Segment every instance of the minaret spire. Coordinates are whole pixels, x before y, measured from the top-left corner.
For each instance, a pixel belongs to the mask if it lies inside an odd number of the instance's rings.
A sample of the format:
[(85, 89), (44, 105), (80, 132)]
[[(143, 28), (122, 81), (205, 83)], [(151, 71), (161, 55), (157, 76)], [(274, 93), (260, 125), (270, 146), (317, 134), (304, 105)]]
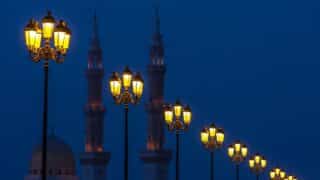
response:
[(98, 23), (96, 11), (94, 11), (93, 22), (93, 28), (91, 40), (91, 50), (99, 50), (101, 49), (100, 46), (99, 34), (98, 29)]
[(168, 169), (171, 158), (171, 150), (165, 149), (164, 144), (165, 139), (164, 132), (163, 108), (164, 102), (164, 86), (166, 67), (164, 63), (164, 49), (160, 27), (159, 0), (155, 0), (154, 9), (154, 13), (155, 13), (153, 25), (155, 28), (153, 34), (152, 42), (150, 50), (150, 62), (147, 67), (148, 89), (146, 106), (147, 118), (147, 134), (146, 149), (142, 152), (140, 157), (144, 164), (144, 180), (168, 180)]
[(163, 65), (164, 57), (164, 51), (162, 37), (160, 27), (160, 5), (159, 0), (156, 0), (154, 7), (155, 9), (155, 18), (154, 16), (155, 22), (155, 28), (153, 38), (153, 40), (150, 52), (150, 58), (152, 62), (152, 64)]
[(110, 154), (105, 151), (104, 144), (104, 119), (105, 107), (103, 103), (103, 86), (104, 68), (102, 62), (102, 50), (100, 46), (98, 34), (98, 25), (96, 12), (93, 17), (93, 30), (90, 41), (90, 45), (88, 53), (88, 66), (86, 70), (86, 74), (88, 82), (87, 97), (87, 102), (85, 106), (85, 137), (84, 152), (81, 156), (80, 161), (84, 172), (83, 179), (88, 180), (106, 180), (106, 169), (108, 162), (110, 158)]
[(156, 34), (160, 34), (160, 13), (159, 11), (160, 7), (159, 7), (160, 5), (158, 1), (157, 1), (155, 5), (155, 32)]

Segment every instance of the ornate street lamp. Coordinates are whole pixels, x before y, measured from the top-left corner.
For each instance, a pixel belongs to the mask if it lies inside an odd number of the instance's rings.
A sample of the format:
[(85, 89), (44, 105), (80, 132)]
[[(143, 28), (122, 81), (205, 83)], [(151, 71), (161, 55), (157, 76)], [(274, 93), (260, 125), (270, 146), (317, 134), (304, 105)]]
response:
[(219, 148), (222, 147), (224, 141), (224, 137), (225, 137), (223, 129), (219, 128), (217, 128), (213, 123), (208, 127), (206, 127), (201, 131), (200, 136), (201, 143), (203, 144), (204, 148), (208, 150), (210, 153), (210, 179), (213, 180), (214, 180), (214, 151)]
[(167, 104), (164, 108), (164, 119), (170, 132), (175, 132), (176, 136), (176, 180), (179, 180), (179, 145), (180, 147), (179, 137), (180, 133), (184, 132), (184, 131), (188, 130), (189, 127), (191, 122), (192, 116), (191, 108), (188, 105), (183, 107), (183, 106), (178, 99), (174, 105)]
[(120, 78), (119, 73), (113, 72), (111, 77), (110, 78), (109, 83), (110, 91), (116, 103), (120, 105), (124, 105), (125, 115), (125, 127), (124, 142), (125, 140), (124, 147), (125, 151), (124, 152), (124, 180), (128, 180), (128, 116), (129, 104), (137, 104), (141, 98), (143, 92), (144, 82), (139, 72), (134, 75), (131, 71), (128, 66), (126, 66)]
[(252, 172), (256, 175), (256, 179), (259, 180), (259, 176), (265, 169), (267, 165), (267, 161), (264, 157), (257, 153), (258, 154), (253, 155), (249, 160), (249, 166)]
[(296, 177), (296, 176), (289, 175), (291, 176), (287, 176), (284, 180), (298, 180)]
[(46, 16), (42, 19), (41, 24), (41, 28), (38, 22), (33, 19), (31, 19), (24, 29), (25, 43), (30, 54), (30, 56), (33, 62), (39, 62), (42, 58), (44, 62), (44, 92), (43, 115), (43, 123), (42, 154), (42, 179), (46, 180), (46, 176), (47, 172), (46, 169), (47, 155), (47, 143), (48, 105), (48, 78), (49, 60), (52, 60), (58, 63), (62, 63), (69, 47), (71, 35), (71, 32), (67, 25), (65, 21), (61, 20), (57, 23), (49, 10)]
[(243, 144), (239, 141), (236, 141), (236, 142), (229, 146), (228, 149), (228, 155), (232, 161), (233, 162), (236, 164), (236, 180), (239, 180), (239, 167), (240, 163), (242, 163), (246, 158), (248, 154), (248, 148)]
[(286, 176), (286, 174), (281, 168), (275, 167), (277, 168), (273, 168), (270, 172), (269, 174), (270, 180), (285, 180)]

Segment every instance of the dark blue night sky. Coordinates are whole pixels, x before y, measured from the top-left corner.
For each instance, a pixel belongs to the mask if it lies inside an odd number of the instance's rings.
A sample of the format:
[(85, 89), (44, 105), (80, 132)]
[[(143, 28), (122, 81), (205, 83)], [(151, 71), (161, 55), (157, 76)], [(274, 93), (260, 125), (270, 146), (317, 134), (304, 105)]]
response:
[[(204, 125), (212, 121), (225, 129), (227, 145), (239, 138), (248, 144), (250, 152), (261, 152), (270, 161), (269, 168), (277, 165), (305, 180), (315, 180), (319, 169), (320, 156), (318, 155), (320, 146), (318, 129), (320, 117), (320, 2), (315, 0), (161, 0), (161, 30), (164, 36), (167, 68), (166, 81), (166, 100), (173, 102), (177, 96), (193, 107), (194, 117), (190, 131), (182, 136), (181, 154), (182, 176), (183, 180), (208, 179), (209, 155), (201, 146), (198, 133)], [(84, 72), (87, 61), (87, 52), (92, 26), (93, 8), (97, 10), (102, 47), (107, 80), (112, 71), (121, 71), (126, 63), (136, 70), (146, 73), (146, 66), (149, 62), (149, 49), (153, 27), (153, 12), (151, 0), (98, 0), (94, 1), (86, 0), (42, 0), (2, 0), (0, 14), (2, 18), (0, 65), (1, 79), (0, 108), (1, 119), (0, 132), (1, 145), (0, 152), (0, 179), (20, 180), (26, 175), (33, 147), (39, 142), (41, 136), (42, 114), (42, 96), (43, 78), (42, 65), (32, 63), (29, 59), (24, 45), (23, 32), (24, 26), (31, 17), (42, 18), (48, 8), (52, 10), (55, 16), (68, 21), (73, 32), (71, 48), (64, 65), (50, 64), (49, 120), (57, 135), (65, 139), (73, 148), (77, 158), (83, 150), (84, 132), (84, 114), (83, 110), (86, 100), (86, 80)], [(107, 111), (105, 122), (105, 148), (112, 153), (111, 161), (108, 167), (108, 179), (122, 179), (123, 108), (114, 105), (108, 92), (105, 92), (105, 104)], [(142, 167), (138, 156), (140, 150), (145, 149), (146, 131), (146, 115), (143, 104), (130, 108), (130, 176), (132, 180), (142, 179)], [(230, 163), (225, 151), (219, 151), (217, 155), (216, 167), (217, 179), (234, 179), (234, 166)], [(242, 179), (251, 179), (255, 178), (250, 172), (246, 163), (241, 168)], [(173, 134), (167, 134), (166, 147), (173, 149), (175, 140)], [(170, 176), (174, 178), (173, 162), (170, 168)]]

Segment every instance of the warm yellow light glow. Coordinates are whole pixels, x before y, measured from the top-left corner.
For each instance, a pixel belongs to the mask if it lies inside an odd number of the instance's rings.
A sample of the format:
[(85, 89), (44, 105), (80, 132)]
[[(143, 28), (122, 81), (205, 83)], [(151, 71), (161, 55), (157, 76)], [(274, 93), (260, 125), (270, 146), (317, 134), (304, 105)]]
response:
[(186, 106), (183, 111), (183, 120), (185, 125), (188, 126), (189, 126), (191, 122), (192, 116), (191, 108), (188, 106)]
[(225, 138), (224, 133), (222, 129), (218, 129), (217, 133), (216, 134), (216, 140), (218, 145), (221, 146), (222, 145), (224, 141), (224, 136)]
[(292, 176), (288, 176), (287, 179), (290, 180), (294, 180), (294, 177)]
[(60, 51), (64, 50), (63, 49), (64, 43), (66, 37), (66, 33), (65, 22), (64, 23), (61, 19), (57, 25), (54, 32), (54, 44), (56, 48)]
[(286, 173), (283, 171), (281, 171), (280, 174), (280, 178), (285, 178), (286, 177)]
[(241, 149), (241, 154), (243, 158), (247, 157), (248, 152), (248, 148), (245, 146), (244, 145)]
[(257, 154), (254, 158), (256, 164), (260, 164), (261, 157), (258, 155)]
[(275, 170), (274, 170), (277, 176), (278, 175), (279, 177), (281, 170), (280, 168), (279, 168), (275, 168)]
[(230, 146), (228, 148), (228, 155), (231, 159), (234, 155), (235, 153), (235, 151), (234, 147)]
[(209, 133), (210, 137), (215, 137), (216, 135), (216, 129), (214, 125), (215, 124), (211, 124), (209, 128)]
[(51, 12), (47, 12), (49, 13), (42, 19), (42, 27), (43, 37), (47, 39), (48, 39), (52, 38), (53, 30), (54, 32), (55, 21), (54, 17), (51, 14)]
[(40, 48), (41, 44), (42, 37), (42, 33), (40, 29), (38, 29), (36, 34), (35, 39), (34, 49), (36, 50)]
[(117, 97), (120, 96), (121, 92), (121, 81), (117, 73), (113, 72), (113, 73), (109, 81), (110, 91), (113, 97)]
[(240, 143), (236, 143), (234, 144), (235, 150), (235, 152), (238, 153), (241, 151), (241, 144)]
[(254, 168), (255, 166), (255, 161), (251, 159), (249, 161), (249, 166), (250, 168)]
[(174, 106), (174, 112), (175, 116), (179, 119), (181, 117), (182, 111), (182, 106), (180, 102), (178, 101), (177, 100)]
[(132, 85), (133, 94), (139, 99), (141, 98), (143, 91), (144, 83), (142, 78), (140, 74), (141, 73), (137, 73), (135, 77), (133, 78)]
[(67, 33), (66, 32), (65, 37), (63, 44), (63, 49), (66, 51), (69, 47), (70, 46), (71, 34)]
[(203, 129), (200, 134), (201, 138), (201, 140), (202, 144), (207, 145), (209, 140), (209, 134), (206, 129)]
[(267, 160), (263, 159), (261, 161), (261, 166), (262, 168), (266, 168), (267, 164)]
[(132, 73), (128, 66), (126, 66), (122, 76), (122, 80), (124, 88), (127, 89), (131, 86), (132, 77)]
[(28, 49), (30, 50), (34, 50), (35, 45), (37, 40), (37, 36), (38, 38), (40, 37), (36, 34), (38, 33), (37, 24), (34, 20), (30, 20), (29, 22), (24, 29), (25, 37), (25, 43)]
[(273, 171), (271, 171), (269, 175), (270, 177), (270, 179), (274, 179), (276, 175), (277, 174)]
[(166, 124), (170, 125), (172, 123), (173, 119), (173, 113), (172, 109), (168, 104), (166, 107), (165, 105), (164, 112), (164, 117)]

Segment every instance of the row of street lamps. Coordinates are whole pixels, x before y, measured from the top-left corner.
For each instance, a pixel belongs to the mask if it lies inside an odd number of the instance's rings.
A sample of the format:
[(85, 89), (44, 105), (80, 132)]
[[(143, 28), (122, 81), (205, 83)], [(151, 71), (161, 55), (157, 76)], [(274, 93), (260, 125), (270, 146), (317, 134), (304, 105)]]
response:
[[(24, 29), (25, 39), (25, 43), (29, 52), (33, 62), (39, 62), (42, 58), (44, 61), (44, 91), (43, 114), (43, 120), (42, 157), (42, 180), (46, 180), (47, 176), (46, 168), (47, 158), (47, 141), (48, 107), (48, 71), (49, 59), (58, 63), (62, 63), (69, 47), (71, 36), (71, 31), (68, 27), (65, 21), (61, 20), (57, 22), (49, 11), (46, 16), (41, 20), (41, 29), (39, 23), (32, 18)], [(128, 140), (128, 118), (129, 104), (137, 104), (140, 100), (142, 96), (144, 87), (144, 81), (139, 73), (132, 73), (128, 66), (124, 70), (121, 74), (113, 72), (109, 80), (109, 89), (116, 103), (124, 106), (125, 125), (124, 132), (124, 179), (128, 180)], [(180, 134), (189, 129), (192, 118), (192, 113), (189, 105), (184, 105), (178, 100), (173, 104), (165, 104), (163, 112), (164, 120), (170, 132), (176, 133), (176, 180), (179, 180), (179, 164)], [(223, 129), (212, 124), (207, 127), (203, 128), (200, 134), (200, 139), (202, 144), (210, 153), (210, 180), (214, 180), (214, 151), (222, 147), (224, 142), (225, 135)], [(235, 141), (227, 150), (229, 158), (236, 164), (236, 179), (239, 180), (239, 167), (241, 163), (245, 161), (248, 155), (248, 150), (247, 146), (239, 141)], [(259, 176), (265, 169), (267, 165), (267, 160), (259, 154), (254, 154), (248, 161), (250, 169), (256, 174), (257, 180), (259, 180)], [(297, 180), (296, 176), (287, 176), (285, 172), (279, 168), (273, 168), (269, 175), (271, 180)]]
[[(176, 144), (176, 180), (179, 180), (179, 134), (190, 126), (192, 114), (190, 106), (183, 107), (178, 99), (174, 105), (164, 105), (164, 119), (168, 127), (169, 131), (174, 131), (177, 137)], [(215, 126), (213, 123), (206, 127), (203, 128), (200, 133), (200, 140), (204, 148), (210, 152), (210, 180), (214, 180), (214, 154), (215, 150), (220, 149), (223, 145), (225, 137), (225, 134), (223, 129)], [(245, 144), (240, 141), (235, 141), (233, 144), (229, 145), (227, 149), (228, 157), (235, 163), (236, 167), (236, 180), (239, 180), (239, 168), (241, 163), (245, 161), (248, 155), (248, 148)], [(259, 180), (259, 176), (263, 173), (267, 166), (267, 161), (264, 156), (263, 156), (258, 153), (255, 154), (247, 161), (252, 172), (256, 175), (256, 179)], [(296, 177), (291, 175), (287, 176), (285, 172), (279, 168), (275, 168), (270, 171), (269, 176), (270, 180), (297, 180)]]

